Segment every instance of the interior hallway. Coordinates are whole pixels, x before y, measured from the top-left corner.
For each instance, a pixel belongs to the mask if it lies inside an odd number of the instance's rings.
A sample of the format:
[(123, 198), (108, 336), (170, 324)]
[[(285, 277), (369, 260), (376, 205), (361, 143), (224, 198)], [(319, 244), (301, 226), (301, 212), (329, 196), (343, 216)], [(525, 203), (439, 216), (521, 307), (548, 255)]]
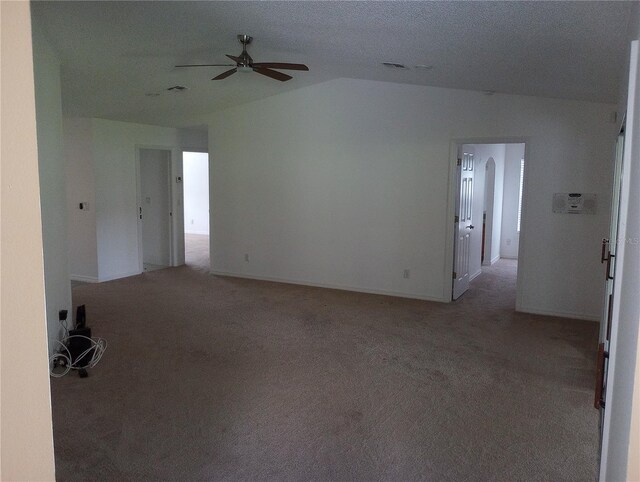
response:
[(210, 268), (209, 247), (209, 236), (207, 235), (185, 233), (185, 263), (192, 268), (207, 272), (208, 273)]
[(109, 347), (101, 363), (83, 380), (73, 374), (51, 381), (58, 480), (273, 480), (595, 480), (596, 470), (598, 413), (592, 406), (595, 351), (598, 331), (596, 323), (514, 313), (515, 262), (504, 260), (483, 271), (458, 303), (444, 304), (284, 284), (212, 276), (194, 265), (161, 270), (111, 282), (76, 286), (73, 302), (87, 304), (87, 320), (95, 335), (108, 339)]

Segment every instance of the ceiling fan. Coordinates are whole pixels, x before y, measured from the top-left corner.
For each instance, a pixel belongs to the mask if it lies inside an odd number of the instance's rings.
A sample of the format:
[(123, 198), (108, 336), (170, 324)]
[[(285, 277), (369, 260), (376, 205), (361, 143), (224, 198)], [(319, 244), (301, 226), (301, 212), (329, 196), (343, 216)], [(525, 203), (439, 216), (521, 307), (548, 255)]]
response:
[(252, 58), (247, 52), (247, 46), (252, 42), (252, 37), (245, 34), (236, 35), (243, 48), (242, 52), (239, 56), (225, 55), (236, 63), (234, 64), (204, 64), (176, 65), (175, 67), (181, 68), (186, 67), (204, 67), (221, 66), (234, 67), (211, 79), (212, 80), (221, 80), (226, 78), (238, 71), (245, 72), (253, 71), (266, 76), (283, 82), (291, 79), (291, 76), (271, 69), (291, 70), (308, 71), (309, 69), (305, 64), (265, 62), (259, 63), (253, 62)]

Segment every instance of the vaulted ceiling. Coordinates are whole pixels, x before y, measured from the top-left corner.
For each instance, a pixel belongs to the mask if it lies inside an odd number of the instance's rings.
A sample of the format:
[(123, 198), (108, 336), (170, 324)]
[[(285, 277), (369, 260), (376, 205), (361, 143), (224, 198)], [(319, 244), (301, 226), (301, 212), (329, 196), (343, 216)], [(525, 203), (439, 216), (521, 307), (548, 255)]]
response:
[[(164, 125), (182, 125), (193, 116), (334, 78), (346, 77), (404, 83), (615, 103), (625, 64), (627, 28), (631, 7), (629, 2), (344, 2), (340, 1), (176, 2), (52, 2), (33, 2), (33, 16), (62, 60), (63, 108), (66, 115), (98, 117)], [(254, 73), (239, 73), (222, 81), (211, 81), (224, 67), (178, 69), (173, 66), (182, 63), (228, 63), (224, 54), (238, 55), (242, 49), (235, 36), (243, 32), (255, 37), (248, 51), (257, 62), (296, 62), (308, 64), (310, 72), (291, 72), (295, 79), (282, 83)], [(386, 68), (381, 62), (404, 63), (406, 70)], [(182, 92), (166, 91), (175, 84), (188, 87)]]

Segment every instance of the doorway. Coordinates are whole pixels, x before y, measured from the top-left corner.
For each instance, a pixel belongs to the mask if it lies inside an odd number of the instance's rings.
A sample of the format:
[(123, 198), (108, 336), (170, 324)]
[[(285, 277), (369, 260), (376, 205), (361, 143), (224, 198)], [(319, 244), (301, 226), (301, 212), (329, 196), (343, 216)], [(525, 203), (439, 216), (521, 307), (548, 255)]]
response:
[(455, 213), (453, 250), (452, 299), (456, 300), (466, 292), (472, 280), (481, 275), (483, 269), (498, 264), (506, 276), (511, 276), (515, 286), (518, 275), (517, 262), (519, 254), (522, 222), (525, 166), (525, 142), (486, 143), (482, 142), (464, 143), (455, 143), (456, 161)]
[(172, 210), (171, 187), (171, 150), (148, 148), (138, 148), (138, 228), (140, 271), (153, 271), (171, 266), (172, 252)]
[(210, 219), (209, 214), (210, 199), (209, 194), (209, 162), (208, 153), (183, 151), (183, 188), (185, 264), (201, 269), (208, 270), (210, 265), (209, 254)]

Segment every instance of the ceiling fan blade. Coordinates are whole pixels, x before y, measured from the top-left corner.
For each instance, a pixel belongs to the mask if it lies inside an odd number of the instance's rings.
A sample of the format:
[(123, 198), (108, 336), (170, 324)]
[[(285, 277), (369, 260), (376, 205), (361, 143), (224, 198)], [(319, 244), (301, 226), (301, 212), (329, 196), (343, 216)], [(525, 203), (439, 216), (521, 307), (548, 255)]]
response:
[(305, 71), (309, 71), (309, 69), (306, 65), (302, 64), (286, 63), (282, 63), (264, 62), (262, 63), (253, 63), (253, 67), (266, 68), (273, 69), (294, 70)]
[(201, 67), (220, 66), (235, 66), (235, 64), (186, 64), (184, 65), (175, 65), (174, 67), (178, 68), (191, 67)]
[(233, 69), (228, 70), (217, 76), (211, 79), (212, 80), (221, 80), (226, 78), (233, 74), (237, 71), (237, 68), (233, 68)]
[(242, 63), (242, 59), (238, 57), (233, 56), (228, 54), (225, 54), (226, 56), (238, 64), (238, 63)]
[(265, 68), (253, 66), (253, 71), (266, 76), (283, 82), (292, 79), (292, 77), (286, 74)]

